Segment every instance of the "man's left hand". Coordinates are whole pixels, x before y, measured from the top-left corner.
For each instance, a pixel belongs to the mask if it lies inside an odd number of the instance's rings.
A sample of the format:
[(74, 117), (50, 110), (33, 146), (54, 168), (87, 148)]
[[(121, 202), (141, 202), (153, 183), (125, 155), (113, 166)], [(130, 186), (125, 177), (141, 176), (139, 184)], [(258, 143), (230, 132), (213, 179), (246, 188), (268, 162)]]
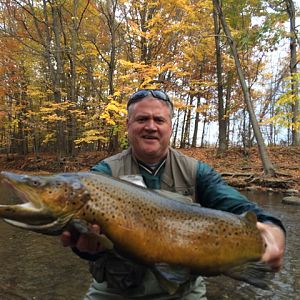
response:
[(283, 260), (285, 249), (285, 234), (283, 230), (278, 226), (273, 224), (257, 222), (257, 227), (260, 231), (266, 245), (265, 253), (262, 256), (262, 261), (270, 265), (273, 271), (275, 272), (279, 271), (283, 264)]

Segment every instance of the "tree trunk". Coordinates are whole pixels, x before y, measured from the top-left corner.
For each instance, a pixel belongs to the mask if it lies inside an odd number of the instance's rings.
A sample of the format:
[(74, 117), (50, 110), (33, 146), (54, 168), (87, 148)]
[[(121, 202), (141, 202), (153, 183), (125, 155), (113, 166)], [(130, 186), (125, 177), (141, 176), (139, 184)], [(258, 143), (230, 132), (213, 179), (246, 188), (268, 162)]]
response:
[(183, 114), (184, 112), (184, 115), (182, 123), (182, 128), (181, 135), (180, 144), (180, 148), (184, 148), (185, 146), (185, 131), (186, 125), (187, 113), (187, 109), (184, 109)]
[(197, 96), (196, 112), (195, 116), (194, 129), (192, 143), (191, 147), (196, 147), (197, 145), (198, 135), (198, 131), (200, 119), (200, 114), (197, 110), (197, 109), (200, 105), (200, 101), (201, 97), (199, 93)]
[[(77, 66), (78, 44), (78, 33), (79, 27), (78, 16), (78, 7), (79, 3), (78, 0), (73, 0), (72, 15), (72, 20), (70, 28), (70, 35), (71, 39), (70, 44), (70, 52), (66, 52), (69, 61), (70, 67), (68, 79), (69, 81), (68, 88), (67, 93), (68, 91), (68, 100), (69, 100), (76, 105), (78, 92), (77, 87), (77, 74), (76, 70)], [(68, 121), (67, 119), (68, 124), (67, 129), (68, 127), (68, 147), (69, 153), (67, 153), (73, 157), (76, 153), (76, 150), (74, 141), (77, 137), (77, 122), (75, 114), (68, 113)], [(65, 41), (67, 40), (66, 34), (67, 33), (63, 32)], [(67, 42), (66, 43), (66, 48), (68, 47)]]
[(109, 93), (109, 95), (113, 95), (114, 93), (114, 75), (116, 67), (116, 63), (117, 41), (117, 30), (119, 26), (116, 20), (117, 0), (111, 0), (109, 1), (103, 2), (103, 4), (101, 4), (101, 11), (102, 13), (105, 17), (109, 31), (110, 35), (110, 41), (109, 60), (107, 60), (108, 68)]
[(233, 39), (229, 28), (227, 24), (220, 5), (219, 0), (213, 0), (214, 4), (218, 11), (222, 26), (233, 54), (237, 71), (244, 96), (244, 100), (245, 100), (251, 123), (254, 133), (258, 146), (260, 155), (262, 162), (265, 175), (270, 176), (275, 176), (275, 169), (270, 159), (269, 158), (265, 144), (258, 124), (254, 110), (251, 100), (249, 92), (244, 75), (242, 69), (237, 50), (236, 43)]
[(184, 147), (189, 146), (190, 144), (190, 136), (191, 118), (191, 109), (193, 101), (193, 96), (191, 95), (189, 96), (190, 100), (187, 100), (188, 105), (186, 118), (185, 127), (183, 138)]
[[(108, 67), (108, 72), (109, 96), (113, 96), (115, 91), (114, 84), (114, 76), (116, 68), (116, 63), (117, 57), (116, 59), (117, 47), (117, 30), (119, 25), (116, 20), (117, 0), (112, 0), (104, 2), (101, 6), (102, 12), (106, 19), (110, 35), (110, 49), (109, 60), (107, 61)], [(119, 136), (118, 131), (112, 128), (110, 138), (108, 149), (109, 153), (114, 153), (120, 150)], [(119, 125), (114, 125), (117, 126)]]
[(294, 103), (292, 105), (292, 146), (300, 146), (300, 126), (298, 125), (300, 121), (299, 115), (300, 113), (300, 101), (298, 96), (299, 92), (298, 85), (298, 80), (296, 79), (297, 73), (297, 32), (296, 25), (295, 8), (294, 4), (292, 0), (285, 0), (287, 8), (287, 12), (289, 16), (290, 24), (290, 63), (291, 85), (291, 92), (293, 99)]
[[(227, 114), (230, 107), (231, 96), (232, 92), (232, 87), (234, 80), (233, 81), (234, 75), (232, 71), (230, 71), (227, 75), (226, 89), (225, 104), (225, 113)], [(230, 141), (230, 121), (229, 114), (228, 117), (226, 119), (226, 131), (227, 147), (228, 145), (228, 141)]]
[(176, 148), (176, 143), (178, 132), (179, 124), (180, 114), (180, 110), (178, 109), (177, 111), (176, 122), (173, 128), (173, 138), (172, 147)]
[(223, 93), (223, 73), (222, 60), (220, 42), (220, 27), (217, 9), (215, 6), (213, 11), (214, 23), (215, 38), (216, 56), (216, 65), (218, 92), (218, 115), (219, 137), (219, 143), (217, 153), (219, 155), (224, 155), (228, 147), (226, 136), (226, 126), (225, 113)]
[[(54, 80), (53, 84), (54, 94), (54, 99), (55, 103), (62, 103), (62, 96), (63, 84), (65, 83), (64, 76), (64, 69), (63, 67), (64, 63), (63, 54), (63, 50), (61, 42), (62, 35), (61, 20), (60, 18), (61, 14), (60, 9), (62, 8), (56, 3), (51, 4), (51, 9), (53, 20), (52, 28), (54, 35), (54, 37), (52, 41), (54, 50), (53, 53), (55, 60), (55, 67), (51, 70), (55, 73), (51, 76)], [(68, 145), (67, 140), (65, 135), (66, 129), (66, 125), (65, 121), (59, 120), (57, 122), (56, 139), (57, 147), (56, 151), (59, 159), (64, 156), (68, 153)], [(56, 112), (59, 117), (62, 117), (64, 113), (59, 107)]]
[(207, 122), (207, 115), (205, 112), (204, 115), (203, 126), (202, 131), (201, 142), (200, 146), (202, 149), (205, 145), (205, 138), (206, 134), (205, 134)]

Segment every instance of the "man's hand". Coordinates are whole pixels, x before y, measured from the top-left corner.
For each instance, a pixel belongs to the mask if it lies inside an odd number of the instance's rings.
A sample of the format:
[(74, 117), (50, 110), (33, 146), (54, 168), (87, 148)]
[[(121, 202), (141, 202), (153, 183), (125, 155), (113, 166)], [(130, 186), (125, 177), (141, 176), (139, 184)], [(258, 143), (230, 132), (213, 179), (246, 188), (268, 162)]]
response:
[(100, 232), (100, 228), (97, 224), (93, 224), (89, 227), (91, 232), (87, 233), (83, 233), (79, 234), (79, 236), (75, 238), (73, 232), (73, 234), (69, 231), (64, 231), (61, 236), (60, 239), (64, 247), (75, 247), (81, 252), (86, 252), (90, 254), (95, 254), (105, 250), (105, 248), (99, 241)]
[(273, 224), (257, 222), (257, 227), (260, 231), (266, 245), (266, 250), (262, 257), (262, 261), (270, 265), (273, 271), (275, 272), (279, 271), (283, 264), (283, 260), (285, 249), (285, 234), (283, 230), (278, 226)]

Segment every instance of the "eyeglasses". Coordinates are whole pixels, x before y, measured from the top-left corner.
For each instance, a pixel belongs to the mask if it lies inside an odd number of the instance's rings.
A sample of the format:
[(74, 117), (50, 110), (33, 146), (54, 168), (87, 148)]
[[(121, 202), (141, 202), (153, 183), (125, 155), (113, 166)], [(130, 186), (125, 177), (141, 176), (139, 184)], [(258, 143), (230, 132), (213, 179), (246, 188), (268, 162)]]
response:
[(144, 98), (150, 95), (151, 95), (155, 98), (159, 99), (168, 103), (170, 103), (170, 104), (173, 110), (173, 105), (168, 95), (164, 92), (160, 90), (149, 90), (143, 89), (145, 90), (140, 90), (136, 92), (131, 96), (130, 97), (127, 103), (127, 109), (131, 104), (135, 103)]

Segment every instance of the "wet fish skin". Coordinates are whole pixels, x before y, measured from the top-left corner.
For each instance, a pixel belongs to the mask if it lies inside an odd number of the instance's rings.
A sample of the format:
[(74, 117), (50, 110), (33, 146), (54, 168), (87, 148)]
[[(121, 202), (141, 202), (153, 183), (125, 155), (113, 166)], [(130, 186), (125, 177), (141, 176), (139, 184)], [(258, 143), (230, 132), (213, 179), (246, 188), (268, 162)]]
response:
[[(256, 283), (247, 277), (247, 267), (260, 260), (265, 248), (262, 238), (256, 226), (256, 216), (250, 212), (240, 216), (225, 212), (204, 208), (198, 205), (174, 200), (159, 193), (101, 174), (89, 172), (67, 173), (45, 176), (35, 176), (1, 172), (2, 181), (14, 189), (24, 201), (32, 204), (12, 206), (0, 205), (0, 216), (13, 225), (46, 234), (60, 234), (72, 220), (83, 220), (89, 223), (96, 223), (100, 226), (103, 233), (113, 244), (115, 249), (139, 262), (152, 266), (163, 262), (172, 266), (182, 266), (200, 275), (207, 276), (225, 274), (263, 288), (267, 285), (258, 279)], [(260, 274), (270, 271), (268, 267), (260, 264)], [(31, 217), (25, 218), (26, 210)], [(6, 213), (9, 208), (11, 213)]]

